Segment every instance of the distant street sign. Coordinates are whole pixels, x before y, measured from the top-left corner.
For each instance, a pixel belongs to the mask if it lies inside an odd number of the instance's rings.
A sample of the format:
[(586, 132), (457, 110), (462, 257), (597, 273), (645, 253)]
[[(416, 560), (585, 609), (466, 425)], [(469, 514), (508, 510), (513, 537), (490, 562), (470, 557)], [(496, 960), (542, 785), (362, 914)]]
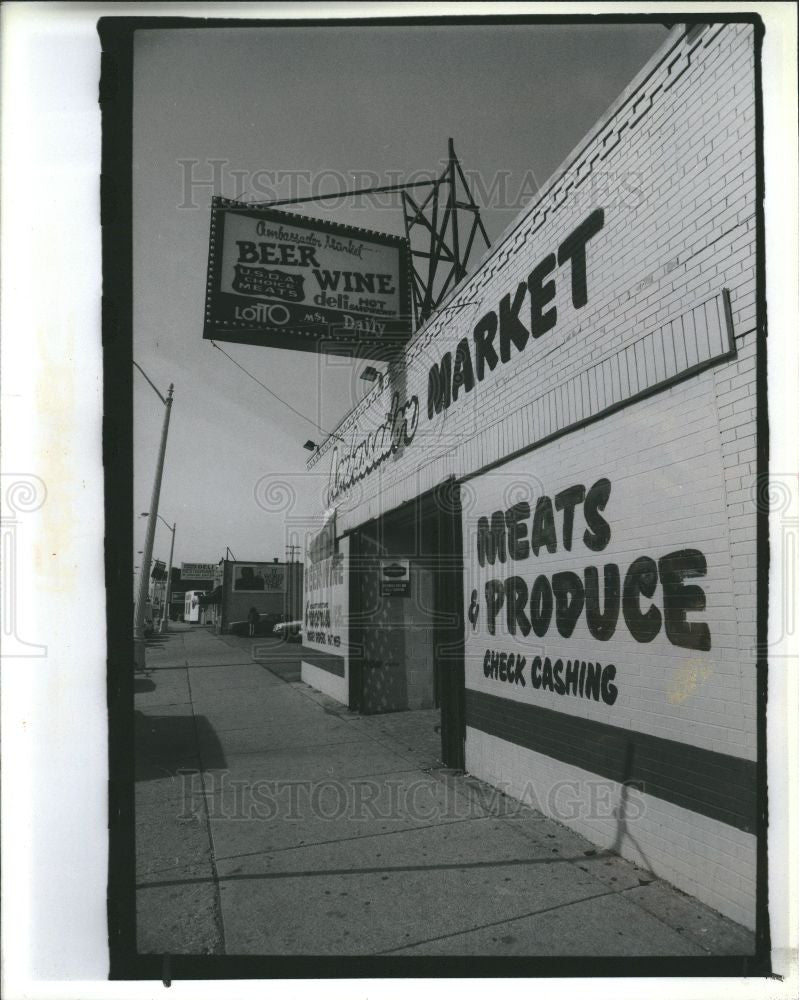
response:
[(202, 563), (195, 563), (181, 562), (181, 578), (184, 580), (200, 580), (213, 579), (217, 568), (216, 564)]
[(203, 338), (305, 351), (322, 349), (333, 354), (385, 358), (403, 345), (411, 334), (410, 261), (407, 242), (404, 238), (215, 197), (212, 202), (210, 245)]

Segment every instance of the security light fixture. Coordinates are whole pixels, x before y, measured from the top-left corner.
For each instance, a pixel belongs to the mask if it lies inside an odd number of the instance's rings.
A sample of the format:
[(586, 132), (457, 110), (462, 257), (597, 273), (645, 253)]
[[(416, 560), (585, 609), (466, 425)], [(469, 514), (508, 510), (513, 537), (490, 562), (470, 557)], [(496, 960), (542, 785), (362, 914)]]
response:
[(360, 377), (365, 380), (370, 381), (374, 381), (378, 379), (380, 375), (379, 371), (372, 366), (367, 366), (361, 373)]
[(317, 446), (315, 442), (309, 439), (304, 443), (303, 448), (307, 450), (312, 452), (316, 450)]

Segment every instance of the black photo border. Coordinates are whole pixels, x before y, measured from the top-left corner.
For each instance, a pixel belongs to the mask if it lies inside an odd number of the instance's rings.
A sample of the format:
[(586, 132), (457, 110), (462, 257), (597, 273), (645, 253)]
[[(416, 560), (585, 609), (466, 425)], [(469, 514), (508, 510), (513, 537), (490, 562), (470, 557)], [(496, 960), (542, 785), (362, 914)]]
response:
[[(102, 170), (100, 179), (103, 271), (102, 332), (104, 375), (103, 450), (105, 485), (105, 566), (107, 597), (107, 689), (109, 732), (109, 823), (108, 915), (110, 980), (171, 980), (466, 977), (694, 977), (767, 976), (771, 975), (768, 899), (766, 727), (769, 538), (768, 525), (769, 447), (766, 340), (763, 108), (761, 56), (764, 26), (757, 13), (683, 13), (667, 10), (650, 14), (463, 16), (344, 18), (331, 20), (125, 16), (101, 16), (97, 28), (102, 48), (99, 94), (102, 118)], [(670, 28), (679, 23), (746, 23), (754, 26), (755, 65), (757, 373), (757, 775), (757, 913), (755, 954), (717, 957), (421, 957), (173, 955), (138, 954), (136, 947), (133, 649), (131, 610), (133, 603), (133, 451), (132, 390), (133, 276), (132, 205), (134, 37), (136, 31), (264, 27), (276, 29), (374, 26), (560, 24), (618, 24), (655, 22)]]

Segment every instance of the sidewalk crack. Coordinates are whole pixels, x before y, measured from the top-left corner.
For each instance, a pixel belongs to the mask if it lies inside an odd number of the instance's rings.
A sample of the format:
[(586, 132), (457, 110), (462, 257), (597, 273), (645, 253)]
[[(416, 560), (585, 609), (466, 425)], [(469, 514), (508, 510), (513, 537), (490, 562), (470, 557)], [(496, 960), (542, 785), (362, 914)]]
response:
[(608, 892), (594, 894), (552, 906), (532, 911), (512, 917), (490, 922), (473, 927), (445, 934), (406, 943), (398, 947), (381, 950), (371, 953), (375, 955), (384, 955), (403, 951), (417, 946), (460, 936), (493, 927), (499, 926), (564, 909), (574, 905), (595, 900), (606, 896), (617, 895), (618, 890), (606, 891)]
[[(218, 929), (221, 945), (222, 954), (227, 954), (219, 875), (216, 862), (215, 851), (208, 804), (207, 791), (204, 780), (201, 784), (207, 836), (209, 842), (210, 862), (215, 895), (215, 904), (218, 917)], [(195, 740), (200, 773), (204, 774), (206, 770), (204, 764), (201, 744), (195, 711), (191, 685), (190, 666), (187, 659), (186, 666), (186, 675), (191, 707)]]

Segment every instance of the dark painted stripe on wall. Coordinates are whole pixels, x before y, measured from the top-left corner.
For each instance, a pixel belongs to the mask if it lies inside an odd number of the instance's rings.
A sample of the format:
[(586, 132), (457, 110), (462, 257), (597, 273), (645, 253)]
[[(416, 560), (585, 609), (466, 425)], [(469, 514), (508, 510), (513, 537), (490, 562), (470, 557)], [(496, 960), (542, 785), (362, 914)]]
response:
[(343, 656), (319, 650), (303, 647), (301, 660), (328, 672), (340, 677), (345, 677), (345, 660)]
[(755, 833), (757, 779), (755, 762), (666, 739), (467, 689), (466, 694), (466, 724), (485, 733), (617, 782), (633, 782), (646, 793), (749, 833)]

